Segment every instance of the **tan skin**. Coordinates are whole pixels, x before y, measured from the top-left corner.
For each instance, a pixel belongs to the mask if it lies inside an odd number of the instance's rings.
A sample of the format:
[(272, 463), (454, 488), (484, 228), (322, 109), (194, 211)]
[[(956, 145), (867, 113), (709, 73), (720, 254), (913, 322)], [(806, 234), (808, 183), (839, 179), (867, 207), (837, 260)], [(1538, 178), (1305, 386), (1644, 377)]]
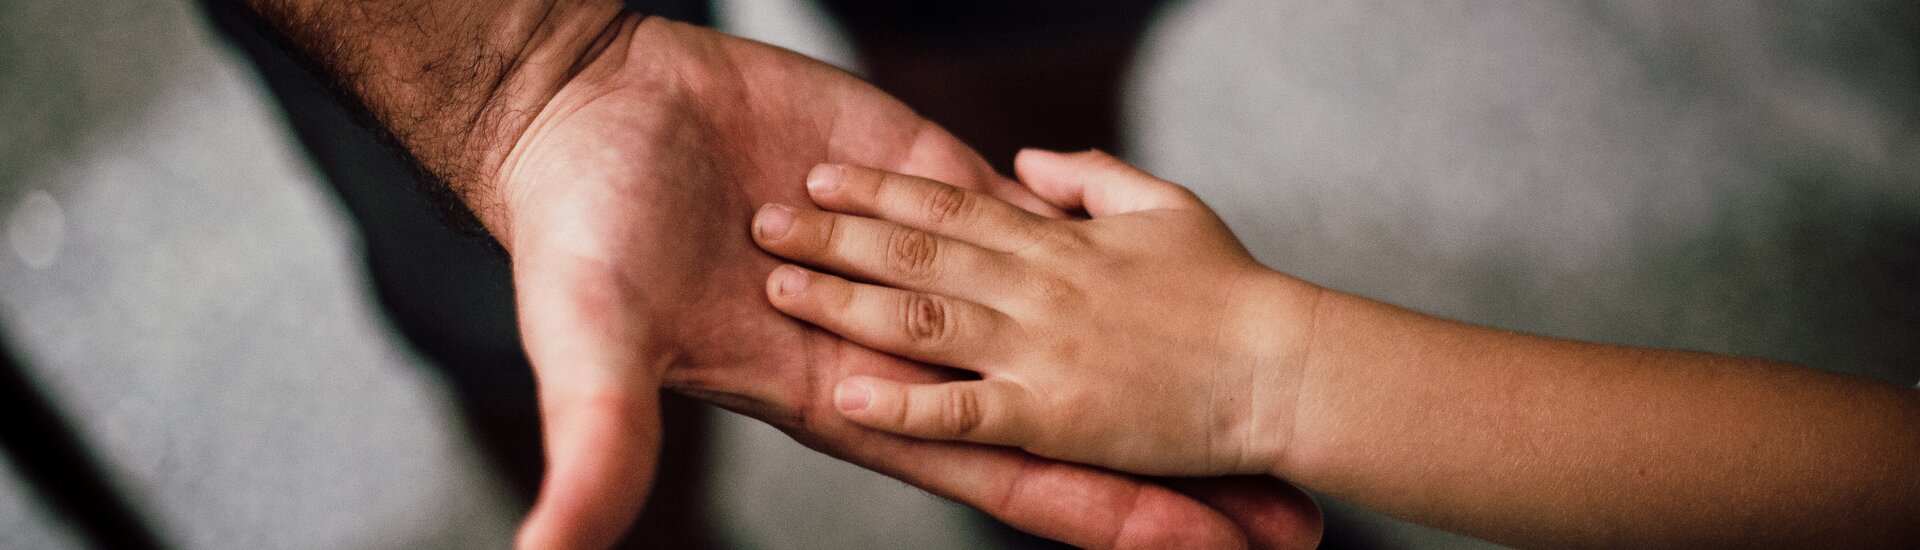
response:
[(1317, 511), (1303, 493), (1285, 483), (1267, 482), (1250, 490), (1238, 479), (1178, 483), (1180, 490), (1132, 476), (989, 446), (918, 440), (864, 428), (833, 413), (831, 381), (855, 375), (921, 383), (950, 379), (953, 373), (874, 351), (782, 315), (760, 298), (761, 281), (779, 262), (754, 246), (745, 228), (758, 203), (803, 201), (805, 172), (822, 162), (855, 163), (942, 179), (1052, 214), (1058, 211), (990, 170), (978, 156), (947, 133), (855, 77), (794, 53), (697, 27), (624, 13), (616, 1), (497, 0), (492, 2), (255, 0), (262, 14), (346, 87), (431, 170), (449, 182), (511, 255), (522, 332), (537, 375), (549, 466), (538, 502), (517, 538), (522, 548), (602, 548), (615, 543), (645, 501), (659, 448), (658, 393), (663, 387), (694, 395), (775, 424), (804, 444), (975, 507), (1024, 530), (1080, 546), (1103, 548), (1222, 547), (1311, 547), (1320, 536)]
[[(778, 262), (755, 248), (741, 228), (758, 202), (804, 199), (798, 180), (817, 159), (863, 159), (925, 174), (946, 174), (981, 187), (994, 182), (990, 170), (942, 131), (843, 73), (784, 52), (686, 26), (650, 19), (624, 50), (611, 50), (559, 93), (502, 168), (505, 206), (514, 215), (500, 231), (513, 256), (527, 348), (539, 374), (552, 466), (522, 540), (527, 547), (574, 547), (579, 526), (616, 525), (638, 508), (650, 464), (655, 388), (671, 387), (767, 420), (820, 450), (863, 463), (970, 504), (993, 507), (1014, 524), (1081, 545), (1152, 546), (1183, 538), (1207, 546), (1237, 546), (1242, 533), (1229, 519), (1178, 493), (1094, 470), (1040, 462), (989, 448), (924, 443), (860, 429), (829, 412), (830, 386), (814, 382), (862, 374), (926, 381), (940, 374), (854, 344), (781, 316), (758, 297), (759, 282)], [(1040, 501), (1049, 485), (1075, 487), (1115, 506), (1075, 509)], [(1122, 532), (1136, 512), (1166, 522), (1131, 534)], [(659, 60), (662, 51), (724, 56), (721, 60)], [(629, 86), (628, 81), (681, 83), (678, 91)], [(706, 74), (696, 68), (723, 66), (729, 73)], [(1123, 499), (1133, 499), (1146, 510), (1129, 510)], [(602, 506), (610, 495), (625, 506)], [(794, 89), (812, 90), (798, 97), (782, 92)]]
[(781, 267), (765, 283), (770, 303), (787, 313), (877, 349), (977, 372), (980, 379), (922, 385), (857, 375), (839, 381), (835, 398), (843, 415), (859, 424), (915, 437), (1015, 446), (1043, 456), (1159, 475), (1267, 474), (1427, 524), (1512, 545), (1548, 547), (1915, 547), (1920, 536), (1920, 391), (1780, 363), (1696, 353), (1626, 348), (1529, 336), (1443, 320), (1309, 284), (1259, 265), (1192, 193), (1098, 153), (1065, 155), (1028, 150), (1016, 162), (1023, 182), (1051, 205), (1092, 215), (1084, 221), (1050, 219), (941, 182), (864, 168), (825, 165), (809, 175), (810, 199), (823, 210), (768, 204), (755, 219), (755, 239), (769, 252), (851, 279), (794, 266)]

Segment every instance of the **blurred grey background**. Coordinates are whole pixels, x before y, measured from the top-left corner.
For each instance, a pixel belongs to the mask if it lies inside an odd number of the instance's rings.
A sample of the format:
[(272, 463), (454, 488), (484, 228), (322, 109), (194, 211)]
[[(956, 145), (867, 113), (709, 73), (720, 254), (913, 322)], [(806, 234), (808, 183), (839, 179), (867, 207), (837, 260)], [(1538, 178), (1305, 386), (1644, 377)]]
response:
[[(1219, 0), (1184, 2), (1151, 27), (1123, 95), (1127, 152), (1151, 170), (1197, 189), (1269, 265), (1326, 285), (1473, 322), (1559, 336), (1760, 356), (1911, 384), (1920, 379), (1920, 13), (1909, 1), (1348, 1)], [(448, 390), (379, 313), (353, 226), (250, 63), (222, 41), (191, 0), (0, 3), (0, 324), (33, 383), (45, 393), (164, 542), (180, 548), (503, 548), (520, 513), (509, 488), (485, 463)], [(771, 429), (730, 415), (712, 415), (708, 496), (693, 505), (722, 545), (741, 548), (972, 548), (997, 545), (971, 514), (901, 484), (807, 452)], [(801, 0), (731, 0), (718, 5), (724, 28), (855, 68), (855, 55), (817, 7)], [(80, 548), (74, 529), (26, 487), (12, 465), (0, 465), (0, 548)], [(1482, 544), (1369, 515), (1329, 500), (1342, 547), (1474, 547)]]

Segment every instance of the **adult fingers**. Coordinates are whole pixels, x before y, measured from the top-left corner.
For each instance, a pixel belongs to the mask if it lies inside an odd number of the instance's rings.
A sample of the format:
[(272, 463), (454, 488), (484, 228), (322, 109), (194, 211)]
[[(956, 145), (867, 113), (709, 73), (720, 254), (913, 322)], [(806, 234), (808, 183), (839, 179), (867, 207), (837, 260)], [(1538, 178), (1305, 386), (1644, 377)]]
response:
[(955, 440), (1017, 447), (1032, 439), (1031, 406), (1027, 392), (1013, 383), (995, 379), (927, 384), (907, 384), (874, 377), (854, 377), (840, 382), (835, 389), (835, 403), (840, 412), (856, 424), (893, 433), (926, 439)]
[(1222, 513), (1244, 528), (1252, 548), (1290, 549), (1308, 549), (1318, 547), (1324, 530), (1320, 511), (1313, 498), (1294, 485), (1270, 476), (1253, 475), (1207, 478), (1163, 479), (1173, 488), (1197, 499)]
[[(1245, 535), (1227, 517), (1186, 495), (1133, 477), (1096, 468), (1038, 458), (1015, 449), (974, 444), (915, 439), (861, 427), (830, 411), (821, 411), (804, 429), (790, 432), (798, 441), (984, 512), (1016, 528), (1081, 548), (1196, 548), (1227, 549), (1247, 547)], [(874, 362), (898, 362), (870, 351), (856, 351)], [(899, 373), (898, 366), (874, 370), (858, 369), (870, 374)], [(818, 403), (831, 408), (830, 391)], [(917, 381), (933, 381), (927, 376), (910, 376)]]
[(1050, 221), (995, 197), (933, 180), (868, 168), (844, 165), (824, 164), (813, 169), (807, 180), (808, 193), (818, 205), (829, 210), (882, 219), (997, 250), (1006, 251), (1023, 247), (1033, 233)]
[(996, 351), (1009, 319), (1001, 313), (968, 301), (924, 293), (855, 283), (835, 276), (810, 272), (792, 265), (779, 267), (769, 276), (766, 293), (776, 309), (874, 349), (922, 361), (965, 368), (980, 368), (991, 365), (1001, 356)]
[(1197, 197), (1185, 188), (1155, 177), (1103, 152), (1060, 153), (1028, 148), (1020, 152), (1016, 159), (1016, 171), (1022, 181), (1039, 196), (1055, 206), (1067, 210), (1083, 210), (1095, 218), (1153, 209), (1184, 209), (1204, 206)]

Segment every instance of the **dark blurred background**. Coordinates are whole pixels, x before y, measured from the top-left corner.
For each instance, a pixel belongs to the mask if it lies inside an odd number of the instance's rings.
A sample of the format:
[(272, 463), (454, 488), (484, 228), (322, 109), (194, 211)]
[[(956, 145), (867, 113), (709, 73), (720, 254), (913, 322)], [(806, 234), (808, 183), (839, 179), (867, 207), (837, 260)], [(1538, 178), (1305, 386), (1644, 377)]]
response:
[[(1575, 3), (1479, 2), (1046, 1), (732, 0), (636, 3), (643, 10), (788, 46), (856, 71), (954, 131), (1003, 169), (1018, 146), (1116, 149), (1203, 194), (1267, 263), (1317, 282), (1470, 321), (1576, 338), (1756, 355), (1911, 383), (1920, 373), (1920, 32), (1920, 10), (1901, 2), (1738, 1), (1679, 6), (1634, 0)], [(404, 161), (353, 125), (320, 85), (219, 0), (105, 1), (81, 11), (55, 2), (0, 0), (0, 327), (15, 359), (0, 370), (0, 548), (119, 547), (280, 548), (501, 547), (532, 494), (541, 465), (529, 374), (515, 338), (505, 263), (483, 240), (450, 230), (410, 180)], [(637, 539), (672, 548), (1050, 547), (900, 484), (809, 453), (772, 430), (686, 400), (671, 400), (667, 463)], [(1328, 548), (1481, 547), (1485, 546), (1330, 502)]]

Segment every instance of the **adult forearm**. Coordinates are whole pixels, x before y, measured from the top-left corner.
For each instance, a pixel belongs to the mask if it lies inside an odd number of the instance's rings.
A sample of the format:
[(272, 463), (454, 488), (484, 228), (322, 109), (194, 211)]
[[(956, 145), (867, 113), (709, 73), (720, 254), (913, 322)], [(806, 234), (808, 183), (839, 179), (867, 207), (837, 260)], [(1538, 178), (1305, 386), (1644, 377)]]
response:
[(1920, 391), (1783, 364), (1706, 354), (1616, 347), (1537, 337), (1455, 323), (1348, 295), (1328, 293), (1301, 396), (1298, 434), (1277, 474), (1308, 486), (1424, 523), (1523, 546), (1852, 545), (1905, 545), (1920, 535), (1911, 522), (1920, 507)]
[(611, 39), (621, 20), (622, 7), (618, 0), (244, 0), (266, 24), (385, 129), (433, 175), (441, 179), (484, 219), (498, 201), (491, 186), (499, 165), (535, 115), (581, 64)]

